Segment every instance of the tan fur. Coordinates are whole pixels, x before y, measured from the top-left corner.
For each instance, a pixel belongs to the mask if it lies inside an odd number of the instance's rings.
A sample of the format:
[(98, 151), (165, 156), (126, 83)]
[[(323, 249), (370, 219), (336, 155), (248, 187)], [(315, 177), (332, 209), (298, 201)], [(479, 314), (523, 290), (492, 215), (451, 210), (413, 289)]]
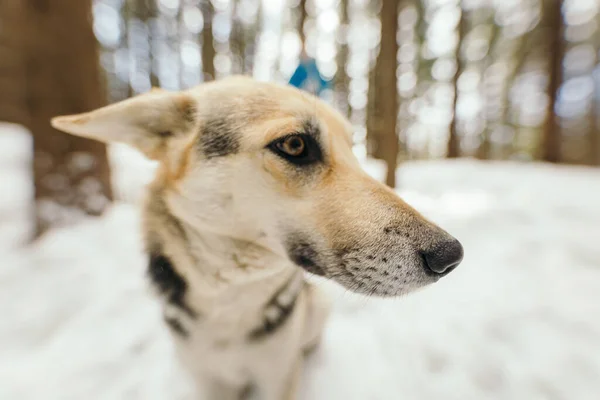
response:
[[(165, 317), (179, 323), (174, 336), (181, 356), (207, 399), (237, 399), (248, 385), (253, 386), (264, 400), (293, 399), (304, 352), (313, 347), (321, 334), (327, 312), (327, 300), (316, 288), (304, 283), (302, 268), (321, 274), (357, 292), (385, 296), (397, 296), (436, 281), (442, 275), (427, 271), (428, 259), (423, 254), (440, 254), (451, 249), (463, 253), (458, 242), (401, 200), (392, 190), (368, 176), (361, 168), (352, 151), (352, 125), (326, 103), (296, 89), (235, 76), (178, 93), (159, 90), (82, 115), (54, 118), (51, 124), (67, 132), (108, 142), (115, 141), (130, 144), (161, 163), (154, 182), (149, 186), (144, 215), (144, 226), (149, 254), (160, 254), (173, 262), (175, 272), (185, 281), (185, 298), (175, 301), (162, 293)], [(310, 128), (322, 152), (322, 160), (307, 168), (293, 165), (268, 147), (281, 136), (303, 133)], [(285, 317), (275, 331), (263, 336), (262, 324)], [(285, 304), (294, 305), (288, 318), (283, 311)]]

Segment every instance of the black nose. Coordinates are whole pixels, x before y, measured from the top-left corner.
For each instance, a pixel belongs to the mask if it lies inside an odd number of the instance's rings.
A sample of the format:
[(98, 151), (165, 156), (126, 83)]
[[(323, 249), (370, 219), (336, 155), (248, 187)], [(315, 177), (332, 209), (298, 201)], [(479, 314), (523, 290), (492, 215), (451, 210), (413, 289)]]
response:
[(459, 265), (463, 258), (463, 248), (460, 242), (455, 239), (442, 242), (436, 245), (434, 249), (429, 251), (423, 252), (423, 256), (428, 270), (435, 274), (447, 274)]

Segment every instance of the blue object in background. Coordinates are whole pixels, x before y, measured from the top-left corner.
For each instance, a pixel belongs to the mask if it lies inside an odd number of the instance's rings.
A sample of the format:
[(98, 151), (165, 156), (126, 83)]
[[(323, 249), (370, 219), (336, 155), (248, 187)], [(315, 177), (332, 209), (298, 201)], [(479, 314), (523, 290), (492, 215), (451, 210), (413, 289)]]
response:
[(320, 95), (324, 90), (329, 88), (330, 82), (324, 79), (321, 75), (317, 67), (316, 60), (306, 57), (307, 58), (302, 57), (300, 63), (288, 83), (300, 89), (308, 91), (314, 94)]

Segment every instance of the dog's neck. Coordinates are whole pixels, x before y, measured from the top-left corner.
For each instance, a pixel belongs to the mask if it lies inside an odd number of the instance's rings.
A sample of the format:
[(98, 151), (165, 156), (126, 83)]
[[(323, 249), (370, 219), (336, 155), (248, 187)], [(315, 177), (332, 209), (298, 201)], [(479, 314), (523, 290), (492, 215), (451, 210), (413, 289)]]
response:
[(291, 272), (298, 271), (297, 267), (293, 267), (288, 260), (274, 253), (257, 242), (239, 239), (232, 237), (197, 228), (182, 222), (183, 228), (186, 234), (189, 255), (195, 265), (195, 270), (202, 275), (202, 292), (208, 295), (218, 295), (232, 288), (239, 290), (256, 282), (264, 285), (264, 281), (277, 280), (277, 276), (290, 276)]
[[(230, 309), (235, 311), (256, 309), (264, 306), (276, 292), (286, 285), (302, 279), (303, 273), (299, 268), (292, 265), (290, 261), (255, 242), (242, 240), (214, 233), (194, 226), (186, 222), (183, 216), (176, 215), (167, 203), (164, 190), (151, 187), (144, 213), (148, 233), (147, 246), (149, 254), (155, 256), (159, 255), (169, 262), (173, 271), (171, 275), (180, 277), (184, 285), (185, 297), (197, 313), (211, 313), (213, 309), (218, 309), (220, 313)], [(152, 264), (149, 271), (152, 277)]]

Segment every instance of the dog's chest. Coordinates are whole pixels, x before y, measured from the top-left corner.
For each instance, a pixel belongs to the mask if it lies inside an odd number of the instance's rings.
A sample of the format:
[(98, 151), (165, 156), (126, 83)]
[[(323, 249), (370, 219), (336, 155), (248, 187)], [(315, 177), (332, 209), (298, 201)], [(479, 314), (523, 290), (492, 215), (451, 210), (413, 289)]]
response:
[(193, 282), (189, 285), (186, 301), (196, 314), (193, 318), (180, 309), (174, 309), (170, 303), (164, 303), (164, 314), (178, 313), (176, 317), (181, 323), (181, 329), (171, 327), (183, 359), (194, 370), (206, 370), (233, 383), (247, 381), (252, 373), (256, 360), (256, 350), (264, 347), (267, 342), (278, 341), (293, 324), (295, 311), (299, 306), (296, 302), (304, 284), (303, 273), (291, 272), (270, 281), (263, 281), (247, 285), (242, 289), (234, 290), (208, 302), (196, 292)]
[(175, 339), (179, 355), (182, 360), (192, 372), (203, 376), (210, 375), (215, 376), (222, 380), (234, 385), (238, 385), (249, 380), (249, 369), (246, 363), (246, 345), (240, 340), (234, 340), (231, 338), (227, 338), (201, 327), (194, 330), (185, 338), (175, 335)]

